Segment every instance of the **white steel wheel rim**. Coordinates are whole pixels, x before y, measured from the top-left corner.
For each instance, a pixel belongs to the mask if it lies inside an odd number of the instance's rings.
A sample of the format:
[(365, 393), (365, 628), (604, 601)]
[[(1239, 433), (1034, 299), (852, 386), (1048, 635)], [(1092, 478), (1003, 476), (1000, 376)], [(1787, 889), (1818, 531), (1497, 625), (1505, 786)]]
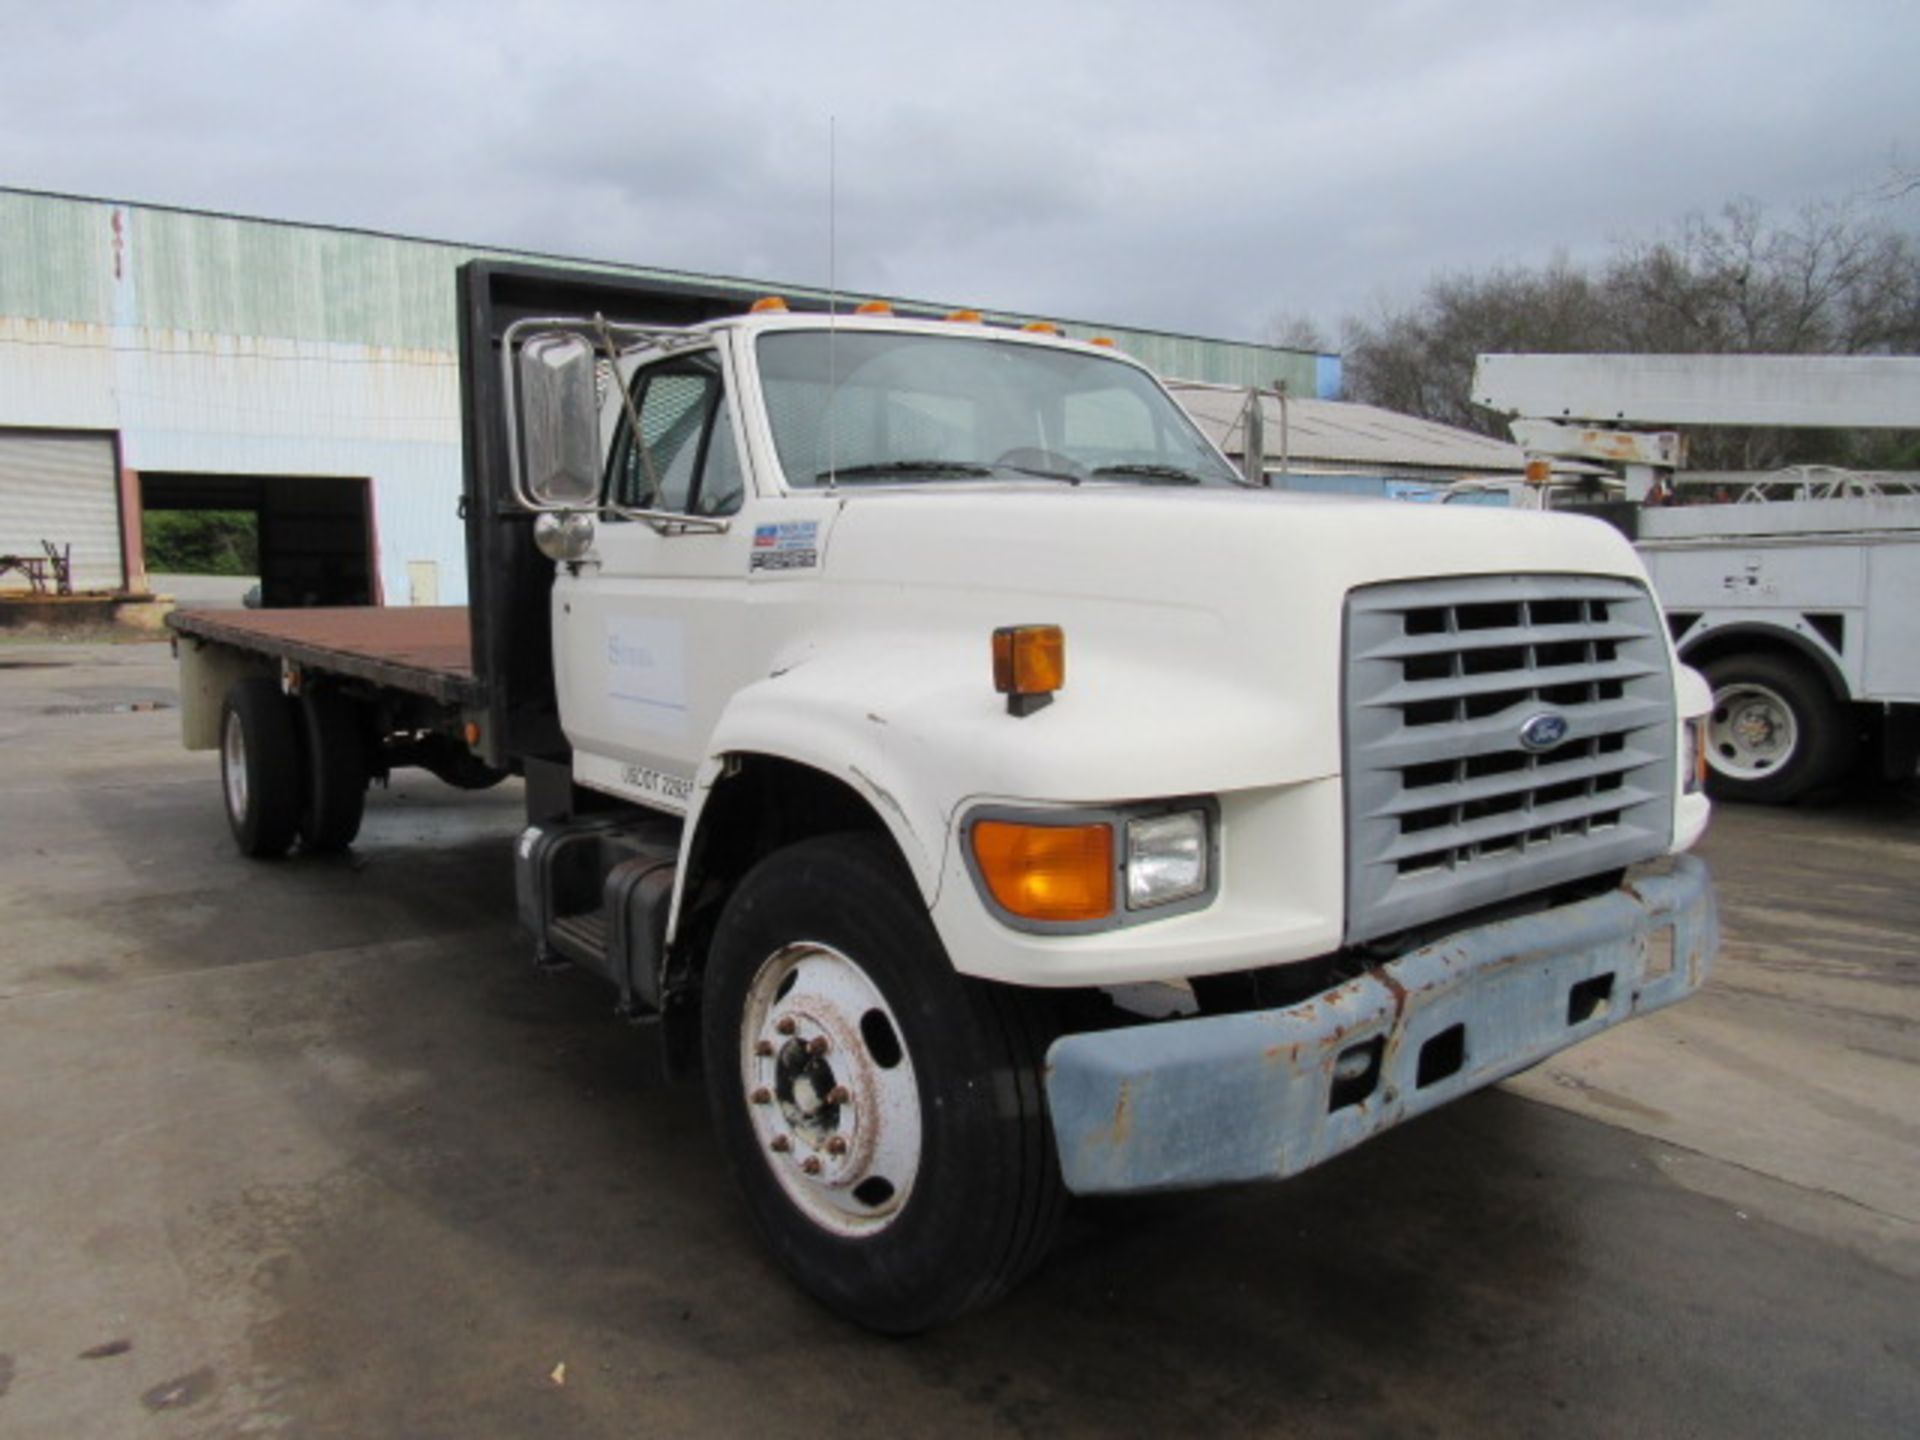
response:
[(243, 727), (237, 713), (229, 712), (226, 718), (223, 737), (223, 778), (225, 795), (230, 816), (236, 824), (243, 823), (247, 815), (248, 791), (246, 767), (246, 749)]
[(760, 1151), (782, 1190), (811, 1221), (837, 1236), (862, 1237), (883, 1231), (902, 1214), (917, 1176), (922, 1150), (922, 1118), (916, 1075), (895, 1015), (882, 992), (857, 962), (825, 943), (801, 942), (782, 948), (763, 962), (747, 990), (740, 1031), (743, 1098)]
[(1777, 691), (1756, 682), (1742, 682), (1717, 691), (1708, 727), (1708, 759), (1715, 769), (1732, 779), (1757, 780), (1777, 772), (1792, 757), (1800, 741), (1793, 707)]

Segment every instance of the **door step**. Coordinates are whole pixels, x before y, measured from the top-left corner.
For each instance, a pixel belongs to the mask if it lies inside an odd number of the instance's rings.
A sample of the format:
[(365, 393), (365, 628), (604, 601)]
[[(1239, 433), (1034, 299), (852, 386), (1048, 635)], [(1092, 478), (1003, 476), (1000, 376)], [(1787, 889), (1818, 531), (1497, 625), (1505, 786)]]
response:
[(554, 918), (548, 928), (548, 939), (553, 950), (574, 963), (604, 972), (607, 964), (609, 925), (604, 909)]

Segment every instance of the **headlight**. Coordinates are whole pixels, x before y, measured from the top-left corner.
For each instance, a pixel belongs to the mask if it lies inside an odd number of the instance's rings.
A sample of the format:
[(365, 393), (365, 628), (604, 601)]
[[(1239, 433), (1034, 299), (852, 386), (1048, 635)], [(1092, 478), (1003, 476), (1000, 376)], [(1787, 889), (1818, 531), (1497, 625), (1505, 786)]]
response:
[(1170, 810), (1165, 802), (1108, 808), (1046, 809), (991, 805), (974, 810), (963, 823), (963, 852), (981, 896), (1000, 920), (1014, 928), (1045, 934), (1079, 934), (1156, 921), (1210, 905), (1217, 887), (1215, 852), (1218, 809), (1209, 799), (1184, 797)]
[(1127, 906), (1131, 911), (1152, 908), (1203, 893), (1207, 889), (1209, 852), (1207, 817), (1204, 811), (1195, 810), (1130, 820), (1126, 827), (1126, 876)]

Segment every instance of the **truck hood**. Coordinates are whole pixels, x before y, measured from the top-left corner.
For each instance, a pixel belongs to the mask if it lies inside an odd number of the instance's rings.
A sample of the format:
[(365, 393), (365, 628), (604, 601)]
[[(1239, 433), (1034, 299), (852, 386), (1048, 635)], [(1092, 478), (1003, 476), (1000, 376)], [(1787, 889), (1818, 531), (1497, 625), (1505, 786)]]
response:
[[(1521, 512), (1264, 492), (1092, 486), (973, 486), (846, 494), (825, 532), (813, 640), (791, 661), (823, 687), (884, 691), (875, 722), (894, 716), (972, 756), (970, 793), (1089, 799), (1272, 786), (1339, 773), (1345, 608), (1348, 591), (1371, 583), (1471, 574), (1586, 574), (1645, 579), (1638, 557), (1618, 533), (1598, 521)], [(1067, 633), (1067, 681), (1055, 705), (1011, 724), (990, 685), (989, 634), (997, 626), (1058, 623)]]
[(1595, 520), (1536, 512), (1259, 491), (1092, 485), (975, 486), (848, 494), (832, 528), (822, 577), (834, 584), (881, 585), (1197, 607), (1225, 615), (1313, 597), (1339, 597), (1356, 585), (1426, 576), (1496, 573), (1583, 573), (1645, 578), (1639, 559), (1617, 531)]

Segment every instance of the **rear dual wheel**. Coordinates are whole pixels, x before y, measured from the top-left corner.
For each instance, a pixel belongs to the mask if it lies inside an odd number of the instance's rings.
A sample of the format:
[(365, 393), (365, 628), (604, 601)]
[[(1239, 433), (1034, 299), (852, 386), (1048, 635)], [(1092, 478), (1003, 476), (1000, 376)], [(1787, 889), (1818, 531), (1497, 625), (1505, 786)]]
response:
[(840, 834), (797, 844), (762, 861), (737, 887), (716, 930), (705, 981), (702, 1021), (708, 1097), (736, 1181), (767, 1247), (805, 1289), (838, 1314), (881, 1332), (910, 1333), (932, 1328), (999, 1296), (1045, 1256), (1066, 1201), (1045, 1112), (1039, 1065), (1051, 1033), (1039, 998), (955, 974), (898, 857), (877, 837)]
[(367, 774), (364, 743), (353, 703), (334, 692), (308, 691), (296, 702), (283, 695), (277, 683), (262, 676), (235, 681), (225, 698), (221, 726), (222, 789), (229, 826), (242, 853), (255, 858), (283, 857), (298, 837), (306, 850), (320, 852), (344, 849), (357, 834), (363, 816)]
[(302, 795), (300, 743), (291, 707), (275, 683), (261, 676), (237, 681), (228, 689), (222, 712), (221, 733), (222, 788), (229, 825), (242, 854), (256, 858), (276, 858), (285, 854), (294, 841), (301, 816)]

